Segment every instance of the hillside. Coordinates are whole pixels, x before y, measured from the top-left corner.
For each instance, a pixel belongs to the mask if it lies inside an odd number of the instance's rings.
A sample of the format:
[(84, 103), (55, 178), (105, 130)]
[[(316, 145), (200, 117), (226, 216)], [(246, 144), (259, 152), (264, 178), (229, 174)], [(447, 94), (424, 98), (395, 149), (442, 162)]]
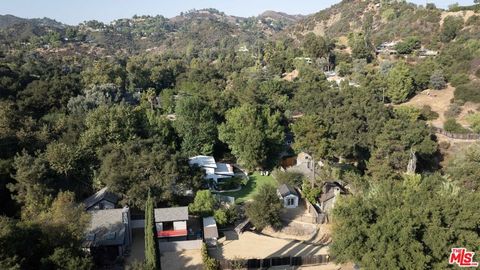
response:
[(448, 16), (454, 16), (462, 18), (467, 25), (463, 30), (470, 35), (477, 36), (480, 34), (480, 28), (472, 25), (478, 26), (478, 18), (470, 19), (475, 13), (471, 10), (452, 12), (438, 9), (431, 7), (427, 8), (418, 6), (411, 3), (399, 2), (393, 1), (389, 3), (385, 1), (345, 0), (317, 13), (307, 17), (288, 29), (287, 33), (293, 37), (301, 37), (307, 33), (312, 32), (318, 35), (326, 35), (332, 37), (338, 37), (345, 36), (352, 32), (358, 32), (363, 31), (366, 26), (371, 27), (371, 34), (374, 44), (378, 45), (382, 42), (392, 40), (399, 40), (414, 35), (420, 37), (423, 43), (435, 47), (444, 19)]

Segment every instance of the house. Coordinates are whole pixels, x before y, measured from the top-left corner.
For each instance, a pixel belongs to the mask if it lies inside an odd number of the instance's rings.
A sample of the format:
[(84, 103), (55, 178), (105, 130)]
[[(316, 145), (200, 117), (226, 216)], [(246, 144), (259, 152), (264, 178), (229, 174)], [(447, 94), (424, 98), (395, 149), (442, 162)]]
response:
[(125, 252), (130, 246), (132, 242), (132, 233), (130, 211), (128, 207), (121, 209), (108, 209), (92, 210), (88, 212), (91, 214), (91, 220), (86, 233), (86, 237), (83, 246), (85, 250), (91, 254), (96, 262), (102, 264), (111, 263), (123, 256)]
[(292, 187), (288, 185), (284, 184), (283, 184), (277, 189), (277, 193), (283, 202), (284, 209), (285, 208), (294, 208), (298, 207), (299, 201), (299, 196), (296, 190)]
[(438, 51), (429, 50), (427, 49), (423, 48), (418, 51), (418, 55), (421, 57), (433, 57), (438, 55)]
[(322, 189), (322, 193), (319, 199), (320, 205), (320, 210), (327, 213), (331, 211), (333, 209), (336, 202), (340, 196), (345, 195), (348, 193), (347, 191), (340, 183), (336, 182), (327, 182), (323, 185)]
[(188, 232), (187, 228), (188, 214), (188, 207), (173, 207), (169, 208), (160, 208), (154, 209), (154, 214), (157, 236), (161, 241), (169, 241), (186, 240)]
[(197, 165), (205, 171), (205, 179), (213, 180), (217, 183), (225, 179), (230, 178), (234, 176), (234, 170), (232, 164), (221, 163), (217, 163), (214, 158), (215, 157), (209, 156), (196, 156), (189, 159), (190, 166)]
[(92, 210), (111, 209), (115, 208), (116, 205), (118, 201), (118, 197), (114, 194), (113, 193), (108, 191), (108, 187), (105, 187), (100, 190), (91, 196), (84, 200), (85, 210), (88, 211)]
[(204, 218), (203, 219), (203, 232), (204, 240), (208, 247), (209, 246), (213, 246), (213, 247), (217, 245), (217, 240), (219, 236), (218, 233), (217, 225), (215, 221), (214, 217), (206, 217)]
[(387, 54), (391, 55), (393, 54), (397, 54), (397, 50), (395, 48), (398, 43), (397, 41), (393, 41), (389, 42), (384, 42), (377, 47), (376, 49), (376, 53), (379, 54)]

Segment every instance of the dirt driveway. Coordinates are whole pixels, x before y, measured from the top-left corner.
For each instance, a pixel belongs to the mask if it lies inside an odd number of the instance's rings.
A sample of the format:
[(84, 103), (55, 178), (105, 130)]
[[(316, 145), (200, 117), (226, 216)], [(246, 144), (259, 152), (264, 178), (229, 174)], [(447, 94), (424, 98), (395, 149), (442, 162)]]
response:
[[(307, 244), (300, 241), (275, 238), (250, 232), (244, 232), (237, 237), (234, 231), (225, 232), (226, 237), (219, 239), (220, 246), (215, 250), (210, 250), (211, 255), (218, 259), (236, 259), (240, 258), (244, 259), (255, 258), (263, 258), (285, 256), (297, 256), (320, 255), (328, 254), (328, 246)], [(225, 240), (228, 239), (235, 239), (238, 238), (238, 240)]]
[(166, 252), (161, 254), (161, 268), (171, 270), (203, 270), (202, 264), (201, 251), (199, 250), (185, 250), (187, 251), (173, 252)]

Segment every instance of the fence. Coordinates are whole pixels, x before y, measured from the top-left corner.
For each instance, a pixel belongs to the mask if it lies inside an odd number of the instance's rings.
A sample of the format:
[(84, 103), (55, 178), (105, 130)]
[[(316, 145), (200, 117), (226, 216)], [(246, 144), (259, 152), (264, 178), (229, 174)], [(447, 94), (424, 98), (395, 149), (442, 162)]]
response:
[(309, 256), (299, 256), (293, 257), (289, 256), (285, 257), (276, 257), (261, 259), (235, 260), (219, 260), (220, 268), (223, 269), (252, 269), (267, 268), (277, 266), (294, 266), (311, 265), (326, 264), (332, 261), (331, 256), (327, 255), (313, 255)]
[(186, 250), (200, 250), (202, 246), (202, 240), (187, 240), (189, 241), (185, 241), (165, 242), (159, 242), (159, 248), (160, 252), (172, 252)]
[(453, 139), (468, 140), (480, 140), (480, 134), (472, 133), (468, 133), (464, 134), (460, 133), (456, 133), (448, 132), (441, 128), (435, 127), (433, 127), (435, 133), (441, 134), (445, 136)]

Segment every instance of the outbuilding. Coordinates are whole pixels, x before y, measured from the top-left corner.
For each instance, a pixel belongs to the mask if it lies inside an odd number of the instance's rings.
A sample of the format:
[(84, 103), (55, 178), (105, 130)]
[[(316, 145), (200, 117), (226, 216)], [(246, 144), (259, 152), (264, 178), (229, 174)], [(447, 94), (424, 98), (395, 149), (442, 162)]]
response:
[(282, 184), (278, 189), (277, 192), (279, 196), (282, 200), (283, 202), (283, 206), (286, 208), (294, 208), (298, 207), (299, 201), (299, 196), (296, 190), (292, 187), (286, 184)]

